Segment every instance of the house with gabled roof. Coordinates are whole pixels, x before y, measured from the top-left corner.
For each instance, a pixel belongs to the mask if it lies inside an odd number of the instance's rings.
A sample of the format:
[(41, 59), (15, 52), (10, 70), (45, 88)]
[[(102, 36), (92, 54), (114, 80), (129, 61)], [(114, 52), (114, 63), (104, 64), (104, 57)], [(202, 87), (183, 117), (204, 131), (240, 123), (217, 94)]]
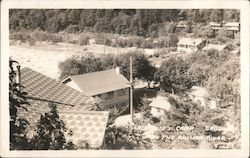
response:
[(227, 49), (227, 46), (225, 45), (213, 44), (209, 44), (205, 46), (202, 50), (202, 51), (206, 52), (208, 50), (213, 49), (219, 51), (217, 52), (221, 52), (226, 49)]
[(36, 129), (36, 125), (41, 115), (49, 111), (50, 110), (49, 105), (51, 103), (57, 105), (58, 114), (65, 124), (67, 129), (72, 130), (72, 135), (66, 137), (66, 141), (72, 141), (76, 146), (83, 141), (88, 143), (90, 147), (95, 148), (99, 148), (102, 146), (105, 132), (107, 124), (109, 113), (108, 111), (91, 111), (91, 104), (93, 101), (91, 98), (80, 92), (62, 83), (29, 68), (25, 67), (20, 72), (19, 78), (20, 85), (25, 88), (21, 88), (22, 92), (27, 92), (27, 100), (30, 105), (26, 106), (27, 110), (20, 108), (18, 111), (18, 116), (27, 120), (30, 124), (30, 128), (29, 132), (31, 136), (34, 134), (34, 130)]
[(176, 30), (179, 31), (183, 30), (188, 28), (187, 21), (185, 21), (181, 20), (183, 21), (179, 21), (176, 26)]
[(201, 50), (205, 45), (205, 41), (203, 39), (199, 38), (182, 38), (182, 40), (181, 38), (177, 44), (177, 51), (180, 52), (189, 52), (187, 53), (198, 51), (196, 50)]
[(209, 25), (214, 31), (219, 31), (217, 30), (225, 29), (225, 30), (233, 32), (233, 34), (235, 34), (239, 32), (240, 30), (240, 23), (238, 22), (229, 22), (225, 23), (224, 20), (221, 24), (216, 22), (210, 22)]
[(222, 28), (222, 24), (221, 24), (217, 22), (210, 22), (209, 25), (213, 30), (220, 30)]
[(88, 96), (100, 98), (102, 100), (105, 107), (114, 107), (118, 109), (128, 106), (129, 102), (129, 86), (130, 88), (129, 81), (120, 73), (120, 69), (117, 67), (118, 68), (88, 73), (77, 75), (73, 75), (68, 77), (61, 82), (79, 91)]
[(240, 30), (240, 23), (238, 22), (229, 22), (227, 23), (223, 26), (223, 27), (227, 29), (228, 31), (232, 31), (234, 34), (239, 32)]

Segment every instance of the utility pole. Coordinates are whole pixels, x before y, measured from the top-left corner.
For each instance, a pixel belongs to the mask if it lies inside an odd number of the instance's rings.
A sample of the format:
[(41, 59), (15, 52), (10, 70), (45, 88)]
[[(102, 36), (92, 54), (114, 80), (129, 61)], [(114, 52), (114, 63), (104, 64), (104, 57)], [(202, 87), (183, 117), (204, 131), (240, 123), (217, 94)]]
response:
[(17, 83), (19, 84), (18, 89), (21, 93), (21, 72), (20, 69), (21, 67), (18, 62), (17, 69)]
[(104, 39), (104, 41), (104, 56), (105, 54), (105, 46), (106, 44)]
[(133, 83), (132, 68), (132, 57), (130, 57), (130, 110), (131, 120), (133, 124)]
[(105, 33), (104, 35), (104, 56), (105, 54), (105, 50), (106, 42)]

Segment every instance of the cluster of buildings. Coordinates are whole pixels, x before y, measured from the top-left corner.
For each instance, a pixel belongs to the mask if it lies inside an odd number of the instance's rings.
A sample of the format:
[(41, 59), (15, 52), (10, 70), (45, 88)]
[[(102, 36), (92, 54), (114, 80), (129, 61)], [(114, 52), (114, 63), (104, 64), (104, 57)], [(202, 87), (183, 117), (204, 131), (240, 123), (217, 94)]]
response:
[[(188, 52), (188, 53), (197, 51), (198, 50), (207, 51), (205, 50), (211, 49), (215, 49), (219, 51), (220, 52), (225, 49), (226, 49), (226, 47), (225, 45), (213, 44), (208, 44), (205, 39), (199, 38), (182, 38), (178, 41), (177, 46), (177, 51), (180, 52)], [(225, 30), (233, 33), (233, 35), (234, 37), (236, 33), (240, 32), (240, 23), (238, 22), (232, 22), (224, 23), (226, 22), (219, 23), (215, 22), (211, 22), (210, 21), (209, 26), (214, 32), (214, 33), (218, 31), (218, 30), (225, 29)], [(178, 32), (184, 30), (185, 30), (189, 27), (187, 23), (187, 21), (179, 21), (176, 26), (176, 31)]]
[(177, 44), (177, 51), (180, 52), (185, 52), (189, 53), (198, 51), (199, 50), (206, 52), (208, 50), (213, 49), (219, 51), (217, 52), (222, 52), (222, 51), (227, 49), (227, 47), (226, 45), (214, 44), (207, 44), (206, 41), (200, 38), (183, 38), (179, 40)]
[[(239, 32), (240, 32), (240, 23), (238, 22), (229, 22), (225, 23), (223, 20), (221, 23), (215, 22), (211, 22), (209, 23), (209, 27), (213, 29), (215, 31), (222, 30), (220, 29), (225, 29), (225, 30), (233, 32), (233, 34), (235, 34)], [(176, 26), (177, 31), (179, 31), (187, 29), (188, 27), (187, 21), (179, 21)]]

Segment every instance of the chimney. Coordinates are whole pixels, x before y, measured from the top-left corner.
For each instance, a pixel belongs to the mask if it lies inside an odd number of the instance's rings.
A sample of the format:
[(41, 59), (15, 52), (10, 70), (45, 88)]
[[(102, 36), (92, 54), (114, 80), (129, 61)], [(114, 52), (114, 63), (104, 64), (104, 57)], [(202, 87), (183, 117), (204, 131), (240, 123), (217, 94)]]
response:
[(116, 67), (116, 73), (119, 74), (120, 74), (120, 67)]
[(21, 77), (20, 67), (22, 66), (18, 65), (17, 66), (17, 71), (16, 80), (17, 78), (16, 82), (18, 83), (18, 88), (20, 92), (21, 90), (21, 82), (20, 75)]

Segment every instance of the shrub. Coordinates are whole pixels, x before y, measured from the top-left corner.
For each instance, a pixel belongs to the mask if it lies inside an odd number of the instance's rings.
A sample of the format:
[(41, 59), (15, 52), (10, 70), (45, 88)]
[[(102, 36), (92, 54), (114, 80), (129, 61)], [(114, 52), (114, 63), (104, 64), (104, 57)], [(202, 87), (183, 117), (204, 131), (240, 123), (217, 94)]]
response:
[(167, 54), (166, 49), (157, 49), (156, 51), (155, 49), (154, 56), (157, 57), (158, 57), (164, 54)]
[(35, 38), (31, 38), (28, 40), (28, 44), (31, 46), (34, 46), (36, 43), (36, 39)]
[(63, 40), (62, 36), (58, 35), (51, 35), (49, 38), (52, 43), (55, 44), (56, 44), (63, 41)]
[(223, 29), (222, 29), (218, 31), (216, 38), (217, 40), (223, 43), (228, 42), (232, 37), (233, 39), (233, 33), (230, 31)]
[(132, 46), (139, 48), (143, 47), (142, 46), (142, 44), (145, 39), (146, 38), (135, 36), (131, 37), (130, 36), (129, 40), (132, 44)]
[(100, 33), (95, 35), (95, 40), (96, 44), (102, 44), (103, 45), (104, 44), (109, 46), (110, 44), (111, 46), (112, 39), (115, 39), (115, 36), (111, 34)]
[(41, 42), (42, 41), (47, 41), (48, 37), (50, 34), (44, 31), (34, 31), (34, 33), (32, 35), (33, 38)]
[(143, 40), (142, 47), (145, 48), (154, 48), (154, 44), (152, 39), (148, 39), (144, 41)]
[(30, 39), (30, 35), (25, 31), (20, 31), (16, 33), (10, 33), (10, 39), (13, 40), (18, 40), (22, 42), (23, 43), (24, 43)]
[(68, 25), (68, 27), (64, 30), (68, 33), (75, 33), (79, 31), (80, 29), (78, 25), (73, 25), (72, 24)]
[(105, 149), (151, 149), (152, 147), (151, 141), (148, 139), (144, 139), (142, 136), (144, 131), (143, 131), (139, 129), (138, 130), (136, 126), (124, 127), (119, 127), (113, 126), (107, 128), (105, 134), (105, 140), (106, 144), (105, 145)]
[(81, 45), (85, 45), (89, 44), (89, 40), (90, 38), (89, 37), (82, 34), (81, 34), (78, 40), (78, 44)]

